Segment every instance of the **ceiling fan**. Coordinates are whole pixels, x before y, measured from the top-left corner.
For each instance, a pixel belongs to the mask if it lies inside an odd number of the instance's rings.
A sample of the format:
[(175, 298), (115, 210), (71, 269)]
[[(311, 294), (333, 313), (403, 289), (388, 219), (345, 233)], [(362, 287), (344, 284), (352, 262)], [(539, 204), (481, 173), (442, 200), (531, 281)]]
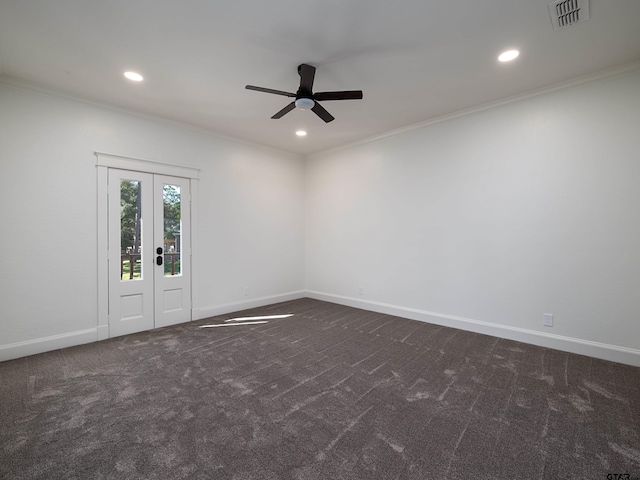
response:
[(302, 64), (298, 66), (298, 73), (300, 76), (300, 85), (297, 93), (293, 93), (249, 85), (246, 85), (246, 89), (291, 97), (296, 99), (270, 118), (275, 119), (279, 119), (295, 108), (312, 111), (327, 123), (333, 121), (334, 117), (317, 102), (321, 101), (363, 99), (363, 94), (361, 90), (324, 92), (314, 93), (312, 91), (316, 68), (307, 64)]

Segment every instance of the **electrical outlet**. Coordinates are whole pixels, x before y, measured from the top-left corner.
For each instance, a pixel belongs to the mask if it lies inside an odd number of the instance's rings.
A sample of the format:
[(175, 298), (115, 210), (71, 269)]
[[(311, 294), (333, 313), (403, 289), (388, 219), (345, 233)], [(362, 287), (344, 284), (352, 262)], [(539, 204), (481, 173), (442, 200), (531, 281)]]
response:
[(249, 291), (249, 287), (247, 286), (245, 286), (243, 292), (243, 296), (248, 296)]
[(548, 313), (544, 313), (543, 316), (543, 325), (549, 327), (553, 327), (553, 314)]
[(363, 296), (364, 296), (364, 287), (360, 285), (359, 287), (358, 285), (358, 295)]

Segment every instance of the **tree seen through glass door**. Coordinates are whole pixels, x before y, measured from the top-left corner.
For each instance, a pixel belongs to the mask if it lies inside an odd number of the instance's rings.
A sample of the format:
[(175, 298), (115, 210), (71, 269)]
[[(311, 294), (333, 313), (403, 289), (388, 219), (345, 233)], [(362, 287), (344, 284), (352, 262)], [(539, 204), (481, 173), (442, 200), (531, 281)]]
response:
[[(140, 203), (142, 186), (139, 181), (129, 180), (122, 180), (120, 189), (121, 223), (121, 266), (122, 280), (131, 280), (141, 278), (142, 250), (141, 224), (142, 220)], [(181, 274), (181, 191), (179, 185), (163, 184), (163, 224), (164, 274), (168, 276)]]
[(179, 185), (163, 184), (163, 191), (164, 227), (164, 272), (165, 276), (177, 275), (181, 275), (181, 260), (180, 256), (181, 248), (181, 190)]

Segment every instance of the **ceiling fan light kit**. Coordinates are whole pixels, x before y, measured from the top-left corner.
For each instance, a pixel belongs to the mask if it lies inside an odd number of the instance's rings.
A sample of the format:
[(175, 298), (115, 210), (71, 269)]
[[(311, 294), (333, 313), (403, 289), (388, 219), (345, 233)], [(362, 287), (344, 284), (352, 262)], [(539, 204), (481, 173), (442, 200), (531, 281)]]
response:
[(303, 97), (295, 100), (295, 107), (302, 110), (309, 110), (313, 108), (315, 104), (314, 100), (310, 98)]
[(363, 99), (363, 94), (361, 90), (351, 91), (338, 91), (313, 93), (313, 85), (316, 68), (307, 64), (302, 64), (298, 66), (298, 73), (300, 76), (300, 83), (298, 91), (294, 93), (249, 85), (246, 85), (246, 89), (267, 93), (291, 97), (296, 99), (270, 118), (277, 120), (295, 108), (303, 110), (310, 110), (327, 123), (333, 121), (334, 117), (317, 102), (325, 101)]

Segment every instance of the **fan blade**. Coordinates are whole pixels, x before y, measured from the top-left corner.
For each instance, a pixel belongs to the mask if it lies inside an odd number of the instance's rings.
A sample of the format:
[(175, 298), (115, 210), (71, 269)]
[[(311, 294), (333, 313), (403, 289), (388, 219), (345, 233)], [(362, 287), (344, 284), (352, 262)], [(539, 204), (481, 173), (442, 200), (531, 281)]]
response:
[(315, 113), (323, 120), (327, 123), (328, 123), (334, 120), (334, 117), (325, 109), (318, 103), (316, 102), (314, 106), (311, 110)]
[(298, 71), (301, 77), (300, 85), (300, 89), (304, 92), (311, 93), (314, 81), (315, 73), (315, 67), (306, 64), (302, 64), (298, 67)]
[(288, 113), (295, 108), (295, 102), (292, 102), (271, 117), (273, 119), (278, 119)]
[(246, 85), (245, 89), (252, 90), (267, 93), (276, 94), (285, 96), (290, 97), (294, 97), (297, 95), (296, 94), (288, 92), (277, 90), (260, 87), (250, 85)]
[(322, 101), (338, 100), (363, 99), (363, 92), (359, 90), (357, 91), (342, 91), (326, 92), (322, 92), (314, 94), (315, 100)]

